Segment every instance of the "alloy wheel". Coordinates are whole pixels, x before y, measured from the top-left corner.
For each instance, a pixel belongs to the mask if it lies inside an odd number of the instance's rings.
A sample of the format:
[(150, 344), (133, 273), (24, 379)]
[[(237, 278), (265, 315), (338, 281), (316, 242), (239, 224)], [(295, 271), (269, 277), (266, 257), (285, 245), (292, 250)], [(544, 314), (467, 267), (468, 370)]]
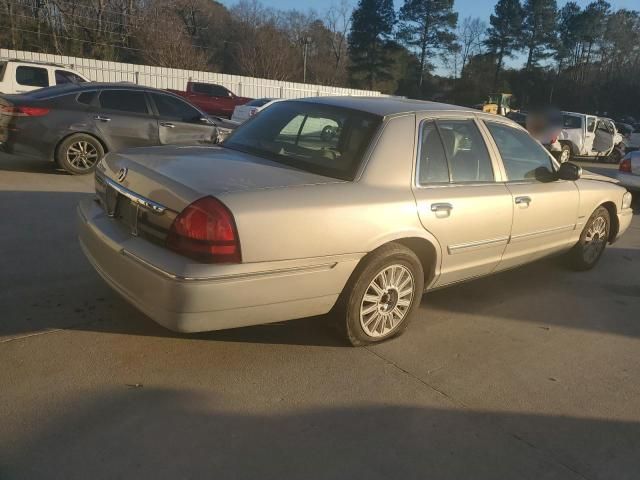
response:
[(598, 215), (587, 229), (587, 230), (584, 242), (583, 252), (584, 260), (589, 263), (594, 262), (598, 257), (605, 246), (608, 236), (607, 227), (607, 223), (604, 217)]
[(68, 147), (66, 154), (68, 162), (74, 167), (80, 170), (88, 170), (92, 168), (99, 159), (98, 156), (98, 151), (96, 147), (89, 142), (84, 140), (80, 140), (73, 143)]
[(360, 323), (363, 330), (368, 336), (376, 338), (384, 336), (397, 327), (406, 317), (412, 302), (415, 285), (413, 276), (408, 268), (400, 264), (395, 264), (385, 268), (376, 275), (365, 291), (360, 308)]

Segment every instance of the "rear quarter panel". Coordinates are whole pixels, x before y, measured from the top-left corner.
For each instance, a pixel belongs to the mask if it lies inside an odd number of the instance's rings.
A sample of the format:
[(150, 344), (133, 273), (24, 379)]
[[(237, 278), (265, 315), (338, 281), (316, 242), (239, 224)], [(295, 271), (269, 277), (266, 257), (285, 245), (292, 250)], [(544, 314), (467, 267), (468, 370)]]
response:
[(364, 158), (361, 174), (352, 182), (341, 182), (248, 192), (227, 193), (220, 197), (234, 213), (240, 237), (243, 261), (248, 262), (294, 259), (357, 253), (367, 253), (388, 242), (402, 238), (417, 237), (431, 242), (439, 253), (440, 249), (436, 241), (421, 225), (411, 187), (415, 125), (415, 116), (409, 115), (387, 120)]

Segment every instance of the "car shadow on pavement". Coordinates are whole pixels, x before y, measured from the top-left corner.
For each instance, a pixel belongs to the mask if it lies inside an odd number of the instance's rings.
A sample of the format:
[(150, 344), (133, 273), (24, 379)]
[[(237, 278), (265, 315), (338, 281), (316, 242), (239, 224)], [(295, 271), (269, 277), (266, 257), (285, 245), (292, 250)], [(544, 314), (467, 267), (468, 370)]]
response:
[(71, 175), (52, 161), (41, 160), (25, 157), (21, 157), (12, 155), (0, 154), (0, 171), (7, 171), (29, 173), (63, 175)]
[[(328, 346), (346, 345), (330, 328), (330, 319), (326, 316), (230, 330), (190, 335), (175, 334), (159, 326), (125, 302), (102, 281), (82, 254), (76, 237), (75, 208), (78, 201), (90, 194), (65, 192), (12, 192), (0, 192), (0, 217), (3, 223), (0, 238), (0, 340), (58, 329), (74, 329), (135, 335), (199, 339), (209, 341)], [(434, 316), (460, 313), (479, 316), (484, 314), (510, 321), (524, 321), (546, 326), (561, 326), (640, 338), (640, 323), (636, 320), (640, 307), (640, 286), (637, 274), (640, 263), (640, 249), (631, 243), (607, 249), (600, 264), (593, 271), (577, 273), (560, 266), (557, 259), (546, 260), (511, 271), (426, 294), (414, 322), (429, 322)]]
[(445, 479), (632, 479), (640, 469), (640, 426), (639, 422), (554, 415), (483, 411), (433, 406), (426, 407), (409, 402), (398, 404), (396, 400), (381, 406), (369, 403), (354, 406), (301, 409), (287, 399), (281, 399), (278, 407), (251, 397), (240, 408), (221, 408), (223, 393), (216, 391), (208, 393), (125, 385), (99, 395), (89, 388), (80, 398), (65, 395), (65, 401), (48, 403), (39, 422), (26, 412), (0, 433), (0, 449), (3, 453), (2, 479), (9, 480), (21, 478), (54, 480), (131, 478), (142, 479), (210, 478), (229, 479)]

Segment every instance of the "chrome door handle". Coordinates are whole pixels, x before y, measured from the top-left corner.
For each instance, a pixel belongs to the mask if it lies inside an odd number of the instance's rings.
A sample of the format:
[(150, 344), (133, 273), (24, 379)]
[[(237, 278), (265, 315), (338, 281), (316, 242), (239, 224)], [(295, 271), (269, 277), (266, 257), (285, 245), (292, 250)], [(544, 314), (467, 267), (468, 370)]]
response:
[(431, 204), (431, 211), (434, 212), (445, 211), (449, 211), (453, 209), (453, 208), (452, 204), (448, 203), (433, 203), (435, 204)]
[(111, 121), (111, 118), (102, 116), (100, 115), (98, 115), (94, 117), (95, 120), (103, 122), (107, 122)]
[(160, 126), (167, 128), (175, 128), (175, 125), (172, 123), (166, 122), (162, 122), (161, 121)]
[(530, 197), (528, 196), (520, 196), (515, 198), (515, 204), (521, 205), (519, 204), (525, 204), (528, 206), (532, 201)]

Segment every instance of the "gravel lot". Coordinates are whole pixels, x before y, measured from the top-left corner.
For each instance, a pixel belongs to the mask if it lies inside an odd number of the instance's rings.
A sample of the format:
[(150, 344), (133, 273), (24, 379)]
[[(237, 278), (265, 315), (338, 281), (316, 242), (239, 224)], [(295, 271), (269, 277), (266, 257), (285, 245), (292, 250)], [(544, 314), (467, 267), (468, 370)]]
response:
[(425, 296), (417, 318), (403, 337), (372, 348), (347, 348), (334, 338), (323, 317), (208, 334), (176, 335), (163, 329), (125, 303), (106, 286), (83, 258), (75, 236), (75, 203), (92, 191), (92, 180), (57, 173), (47, 164), (0, 156), (0, 479), (144, 479), (209, 478), (232, 479), (378, 479), (637, 479), (640, 468), (640, 219), (637, 214), (627, 235), (607, 251), (596, 270), (578, 275), (549, 260)]

